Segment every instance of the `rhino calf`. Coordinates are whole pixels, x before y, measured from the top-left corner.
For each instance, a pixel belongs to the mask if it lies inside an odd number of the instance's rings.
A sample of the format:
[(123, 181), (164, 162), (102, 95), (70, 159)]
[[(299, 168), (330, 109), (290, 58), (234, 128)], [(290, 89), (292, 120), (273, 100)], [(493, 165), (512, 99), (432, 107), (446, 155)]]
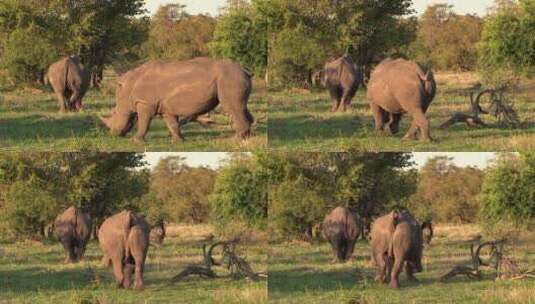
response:
[(427, 245), (429, 245), (430, 244), (433, 237), (433, 229), (432, 222), (430, 221), (424, 221), (422, 225), (422, 231), (424, 240)]
[(138, 290), (144, 289), (143, 273), (149, 244), (149, 235), (150, 227), (145, 219), (130, 211), (122, 211), (122, 212), (108, 218), (104, 221), (99, 230), (98, 235), (100, 246), (104, 255), (102, 261), (104, 265), (111, 263), (115, 279), (119, 287), (129, 288), (131, 284), (131, 276), (135, 272), (134, 288)]
[(152, 244), (161, 245), (163, 242), (166, 234), (165, 225), (163, 221), (158, 221), (156, 224), (151, 227), (150, 234), (150, 243)]
[(78, 56), (69, 56), (62, 59), (50, 66), (44, 78), (46, 84), (48, 84), (52, 87), (59, 102), (60, 112), (74, 111), (78, 111), (82, 109), (82, 100), (88, 90), (90, 83), (90, 74), (88, 70), (84, 68)]
[(328, 88), (332, 101), (332, 106), (331, 111), (335, 112), (339, 110), (345, 112), (350, 105), (353, 98), (359, 87), (363, 82), (363, 74), (348, 56), (344, 56), (335, 60), (327, 62), (324, 67), (323, 73), (324, 75), (322, 81), (323, 85)]
[(137, 132), (134, 138), (135, 142), (143, 142), (152, 119), (156, 116), (162, 116), (170, 132), (173, 142), (183, 140), (180, 129), (181, 125), (190, 121), (197, 121), (202, 122), (200, 116), (211, 111), (220, 105), (229, 116), (238, 137), (244, 139), (250, 136), (250, 129), (254, 119), (247, 106), (252, 87), (251, 77), (238, 63), (227, 60), (218, 60), (207, 58), (197, 58), (189, 61), (176, 62), (151, 61), (122, 75), (118, 81), (116, 96), (116, 106), (110, 118), (101, 117), (102, 122), (109, 128), (112, 135), (123, 136), (127, 134), (133, 126), (135, 118), (137, 117)]
[(422, 231), (420, 225), (410, 213), (404, 211), (402, 212), (395, 211), (377, 219), (373, 223), (371, 230), (371, 239), (372, 257), (377, 267), (376, 280), (380, 282), (385, 282), (387, 276), (390, 276), (390, 286), (393, 288), (399, 288), (399, 282), (398, 277), (404, 265), (408, 280), (416, 280), (413, 274), (422, 271), (421, 261), (423, 250), (423, 242)]
[(333, 251), (334, 258), (333, 262), (345, 262), (349, 260), (353, 253), (356, 242), (361, 232), (361, 230), (354, 215), (346, 208), (342, 207), (338, 207), (326, 216), (322, 224), (323, 237), (330, 243)]
[(421, 133), (421, 137), (425, 140), (432, 140), (430, 133), (430, 125), (428, 120), (425, 115), (436, 94), (436, 84), (432, 71), (414, 62), (402, 59), (386, 59), (379, 64), (372, 73), (368, 85), (367, 98), (374, 116), (376, 130), (380, 131), (384, 131), (390, 134), (396, 134), (399, 130), (399, 125), (401, 118), (404, 113), (410, 114), (413, 119), (411, 126), (404, 139), (416, 139), (419, 130)]
[(91, 234), (91, 221), (89, 216), (74, 206), (72, 206), (56, 217), (54, 224), (54, 233), (56, 237), (63, 246), (65, 251), (66, 258), (65, 259), (65, 263), (72, 263), (83, 259), (84, 253)]

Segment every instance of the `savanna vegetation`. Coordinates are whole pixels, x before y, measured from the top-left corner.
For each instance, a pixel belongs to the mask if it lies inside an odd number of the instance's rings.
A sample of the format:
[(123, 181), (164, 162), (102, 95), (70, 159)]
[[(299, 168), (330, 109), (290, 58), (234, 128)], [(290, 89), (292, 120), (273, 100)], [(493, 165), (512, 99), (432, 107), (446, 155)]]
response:
[[(486, 302), (495, 303), (521, 303), (533, 301), (533, 282), (529, 280), (494, 280), (496, 271), (484, 268), (482, 280), (459, 277), (441, 283), (440, 278), (454, 267), (460, 265), (471, 266), (470, 245), (497, 239), (506, 238), (505, 254), (516, 262), (523, 272), (534, 267), (532, 228), (535, 218), (533, 206), (533, 169), (535, 165), (532, 153), (510, 154), (499, 154), (484, 168), (472, 166), (460, 167), (447, 157), (440, 156), (431, 158), (420, 168), (414, 168), (410, 153), (310, 153), (305, 156), (298, 153), (275, 153), (277, 160), (272, 167), (278, 174), (270, 185), (269, 213), (271, 235), (269, 291), (271, 299), (277, 303), (295, 303), (304, 302), (319, 303), (337, 301), (375, 303), (418, 303), (422, 301), (433, 303), (443, 303), (445, 297), (456, 303)], [(327, 213), (338, 206), (349, 207), (365, 224), (395, 209), (408, 209), (420, 222), (431, 221), (435, 226), (435, 236), (430, 245), (425, 246), (423, 259), (424, 271), (417, 275), (419, 282), (407, 282), (402, 278), (402, 290), (396, 291), (374, 281), (375, 269), (368, 240), (361, 238), (357, 244), (353, 260), (347, 264), (331, 264), (332, 255), (330, 245), (320, 237), (320, 224)], [(485, 251), (481, 256), (488, 260), (490, 253)]]
[[(255, 303), (267, 301), (266, 279), (261, 277), (255, 281), (236, 280), (228, 276), (228, 270), (222, 267), (214, 267), (215, 273), (223, 277), (210, 280), (191, 277), (176, 283), (171, 283), (171, 279), (189, 265), (202, 265), (204, 259), (202, 245), (208, 245), (217, 240), (238, 240), (236, 253), (245, 258), (255, 272), (267, 272), (267, 191), (266, 182), (259, 159), (260, 155), (233, 154), (217, 168), (188, 166), (182, 156), (163, 157), (153, 168), (147, 167), (143, 154), (129, 153), (6, 153), (0, 154), (0, 219), (0, 282), (1, 300), (12, 303), (47, 302), (51, 299), (60, 302), (89, 303), (102, 302), (137, 303), (140, 299), (167, 303), (188, 302), (214, 303), (223, 300), (233, 303)], [(150, 246), (145, 270), (146, 290), (142, 293), (116, 289), (110, 270), (101, 265), (102, 254), (95, 235), (91, 238), (85, 260), (73, 265), (63, 264), (64, 253), (60, 243), (53, 236), (53, 223), (56, 216), (70, 205), (75, 205), (90, 215), (95, 228), (99, 226), (105, 218), (125, 209), (141, 214), (153, 225), (161, 221), (166, 223), (167, 237), (161, 246)], [(216, 250), (215, 257), (220, 260), (221, 252)]]
[[(18, 150), (75, 151), (83, 149), (113, 151), (213, 150), (227, 151), (256, 150), (267, 146), (267, 113), (266, 87), (264, 81), (267, 49), (262, 23), (256, 20), (249, 4), (245, 7), (240, 2), (230, 1), (219, 16), (189, 14), (182, 4), (171, 4), (163, 6), (152, 16), (147, 16), (144, 0), (110, 1), (22, 1), (9, 0), (0, 3), (0, 123), (2, 127), (0, 135), (0, 147)], [(253, 137), (245, 143), (234, 139), (228, 116), (217, 108), (210, 118), (216, 123), (210, 128), (204, 128), (194, 125), (185, 126), (186, 142), (171, 145), (168, 132), (163, 122), (156, 118), (146, 146), (134, 144), (123, 138), (113, 138), (98, 122), (98, 115), (106, 115), (115, 104), (115, 89), (117, 76), (149, 60), (185, 60), (201, 56), (235, 59), (254, 75), (253, 90), (249, 105), (256, 122), (253, 129)], [(84, 100), (85, 108), (84, 112), (65, 115), (57, 113), (57, 102), (50, 88), (43, 84), (45, 71), (54, 62), (67, 55), (78, 55), (86, 68), (90, 71), (92, 87)], [(231, 17), (237, 15), (243, 16), (238, 23)]]
[[(270, 37), (289, 37), (289, 42), (282, 45), (284, 52), (273, 51), (268, 69), (284, 71), (271, 82), (274, 86), (270, 92), (270, 119), (269, 137), (271, 146), (286, 150), (339, 151), (354, 149), (365, 151), (493, 151), (527, 150), (533, 148), (533, 94), (533, 37), (529, 34), (533, 29), (533, 0), (496, 1), (486, 15), (458, 14), (450, 4), (432, 4), (420, 15), (414, 16), (411, 1), (398, 0), (386, 3), (371, 1), (338, 1), (338, 5), (327, 7), (327, 1), (309, 1), (301, 6), (292, 0), (285, 21)], [(399, 57), (414, 60), (432, 68), (438, 84), (438, 92), (427, 113), (436, 142), (430, 144), (415, 142), (401, 142), (400, 137), (389, 137), (374, 131), (374, 121), (366, 96), (366, 87), (358, 90), (350, 113), (329, 113), (330, 98), (326, 89), (319, 86), (317, 75), (327, 60), (345, 54), (350, 56), (356, 64), (364, 68), (365, 76), (382, 60), (388, 57)], [(479, 94), (484, 88), (497, 89), (505, 94), (504, 101), (517, 112), (519, 125), (513, 127), (490, 115), (481, 116), (487, 126), (471, 127), (459, 124), (444, 130), (439, 127), (455, 114), (461, 112), (470, 113), (470, 94)], [(401, 124), (401, 133), (408, 129), (411, 119), (408, 115)]]

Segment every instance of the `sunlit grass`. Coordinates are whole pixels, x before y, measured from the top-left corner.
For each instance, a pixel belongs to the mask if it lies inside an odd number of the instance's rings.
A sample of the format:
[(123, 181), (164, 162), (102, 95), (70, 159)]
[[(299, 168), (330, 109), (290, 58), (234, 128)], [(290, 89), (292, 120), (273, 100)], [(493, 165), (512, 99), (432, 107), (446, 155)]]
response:
[[(194, 226), (183, 225), (170, 228), (169, 235), (161, 247), (150, 246), (145, 271), (146, 289), (141, 292), (116, 288), (110, 269), (105, 269), (101, 264), (101, 252), (96, 241), (92, 241), (88, 249), (86, 261), (76, 264), (63, 264), (63, 251), (61, 245), (53, 240), (43, 244), (36, 242), (11, 243), (4, 241), (0, 243), (0, 303), (267, 303), (267, 283), (265, 278), (255, 282), (227, 278), (215, 279), (201, 279), (197, 277), (190, 277), (179, 283), (171, 284), (169, 280), (188, 265), (202, 262), (202, 253), (201, 244), (210, 237), (213, 229), (206, 225)], [(261, 239), (239, 246), (241, 254), (245, 255), (256, 272), (267, 272), (267, 254), (265, 244)], [(223, 268), (216, 271), (221, 275), (229, 274)]]
[(308, 92), (301, 90), (276, 91), (270, 92), (269, 123), (268, 133), (270, 146), (276, 149), (287, 150), (330, 151), (345, 151), (351, 149), (366, 151), (514, 151), (535, 149), (535, 105), (532, 82), (526, 82), (519, 91), (512, 95), (519, 118), (526, 126), (521, 129), (514, 129), (500, 123), (494, 117), (488, 116), (482, 117), (489, 126), (480, 128), (469, 128), (460, 123), (447, 130), (442, 130), (438, 127), (447, 120), (456, 112), (468, 112), (470, 108), (469, 93), (471, 88), (477, 85), (477, 80), (473, 74), (437, 74), (439, 91), (427, 114), (431, 123), (431, 131), (435, 142), (425, 143), (417, 141), (409, 142), (400, 139), (408, 129), (411, 121), (411, 117), (405, 116), (402, 121), (400, 135), (389, 137), (375, 132), (373, 117), (365, 97), (365, 90), (361, 88), (354, 99), (351, 110), (346, 113), (330, 113), (330, 98), (326, 90), (315, 90)]
[[(406, 282), (404, 273), (400, 275), (401, 289), (393, 290), (386, 285), (374, 282), (375, 267), (370, 257), (370, 249), (367, 241), (360, 240), (356, 249), (356, 258), (346, 264), (331, 264), (331, 248), (324, 242), (312, 244), (298, 243), (285, 243), (273, 244), (270, 249), (269, 272), (269, 294), (271, 303), (532, 303), (535, 299), (535, 280), (507, 281), (493, 281), (493, 271), (485, 271), (483, 280), (470, 280), (465, 277), (456, 277), (445, 283), (439, 281), (440, 276), (448, 272), (453, 267), (459, 264), (470, 265), (470, 243), (486, 236), (482, 235), (481, 229), (475, 225), (450, 226), (436, 226), (436, 236), (429, 247), (425, 248), (423, 261), (424, 271), (416, 275), (420, 282)], [(507, 255), (517, 261), (521, 268), (532, 268), (535, 263), (535, 246), (530, 232), (514, 241), (514, 245), (508, 245)]]
[(12, 91), (0, 89), (0, 149), (9, 150), (55, 151), (78, 151), (83, 149), (105, 151), (252, 151), (267, 148), (267, 100), (265, 89), (262, 83), (257, 82), (249, 103), (249, 108), (256, 120), (253, 130), (253, 135), (250, 139), (243, 141), (236, 138), (227, 115), (222, 112), (218, 107), (209, 117), (217, 123), (205, 129), (194, 122), (181, 128), (186, 140), (175, 144), (171, 144), (170, 135), (161, 117), (153, 120), (144, 145), (136, 144), (130, 140), (135, 129), (125, 138), (114, 138), (109, 133), (99, 122), (98, 115), (108, 115), (115, 102), (113, 90), (105, 89), (101, 91), (92, 90), (88, 92), (84, 101), (85, 110), (80, 113), (62, 114), (58, 113), (59, 106), (51, 93), (29, 89)]

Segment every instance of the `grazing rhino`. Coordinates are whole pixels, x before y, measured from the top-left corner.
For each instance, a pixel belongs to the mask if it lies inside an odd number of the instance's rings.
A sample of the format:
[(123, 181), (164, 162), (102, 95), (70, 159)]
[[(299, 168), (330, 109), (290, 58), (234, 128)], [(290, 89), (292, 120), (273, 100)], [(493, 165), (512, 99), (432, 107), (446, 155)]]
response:
[(131, 275), (135, 272), (134, 288), (141, 291), (144, 287), (143, 274), (145, 262), (149, 244), (149, 234), (150, 228), (145, 219), (130, 211), (123, 211), (106, 219), (101, 226), (98, 233), (99, 243), (104, 255), (103, 259), (104, 265), (112, 265), (115, 279), (119, 287), (129, 288), (131, 284)]
[(430, 244), (433, 237), (433, 229), (432, 222), (430, 221), (424, 221), (422, 225), (422, 231), (424, 240), (427, 245), (429, 245)]
[(337, 207), (325, 217), (322, 226), (323, 236), (331, 245), (333, 252), (334, 258), (333, 262), (346, 262), (351, 258), (355, 244), (361, 232), (361, 230), (354, 215), (347, 208), (341, 207)]
[(338, 110), (345, 112), (350, 104), (359, 87), (359, 85), (363, 83), (363, 73), (353, 62), (350, 57), (344, 56), (335, 60), (327, 62), (324, 67), (323, 73), (324, 75), (322, 81), (323, 85), (329, 89), (330, 94), (332, 101), (332, 107), (330, 111), (335, 112)]
[(393, 288), (399, 288), (399, 283), (398, 278), (404, 264), (406, 262), (405, 269), (408, 280), (416, 280), (414, 273), (421, 272), (422, 268), (421, 261), (423, 249), (423, 240), (421, 227), (410, 213), (406, 212), (393, 211), (393, 212), (377, 219), (373, 223), (371, 231), (371, 240), (372, 256), (377, 268), (377, 273), (376, 280), (383, 283), (388, 275), (390, 276), (390, 286)]
[(399, 132), (399, 125), (402, 114), (407, 113), (411, 115), (413, 119), (411, 126), (404, 139), (416, 139), (419, 130), (421, 131), (421, 135), (424, 140), (432, 140), (430, 133), (430, 124), (425, 114), (429, 107), (435, 96), (437, 87), (432, 71), (414, 62), (401, 59), (386, 59), (379, 64), (372, 73), (368, 85), (367, 98), (374, 116), (376, 130), (380, 131), (384, 131), (390, 134), (395, 134)]
[(78, 56), (69, 56), (62, 59), (50, 66), (44, 78), (45, 83), (52, 87), (58, 100), (60, 108), (60, 112), (74, 111), (78, 111), (82, 109), (82, 100), (88, 90), (90, 83), (90, 74), (88, 70), (84, 68)]
[(184, 140), (180, 130), (181, 125), (190, 121), (200, 121), (199, 116), (212, 111), (219, 103), (230, 117), (237, 135), (243, 139), (250, 136), (250, 128), (254, 119), (247, 106), (252, 87), (251, 76), (237, 63), (227, 60), (218, 60), (207, 58), (198, 58), (182, 62), (174, 62), (152, 61), (128, 72), (119, 78), (116, 95), (117, 104), (110, 118), (101, 117), (102, 122), (110, 129), (113, 136), (125, 136), (133, 126), (133, 121), (137, 115), (137, 133), (133, 140), (137, 142), (143, 142), (151, 121), (156, 114), (162, 116), (171, 134), (173, 141)]
[(65, 263), (72, 263), (83, 259), (84, 253), (91, 234), (91, 220), (88, 214), (84, 213), (79, 209), (74, 206), (72, 206), (56, 217), (54, 224), (54, 234), (64, 247), (66, 256)]
[(154, 225), (153, 225), (150, 231), (150, 243), (153, 244), (161, 245), (162, 244), (166, 234), (165, 225), (163, 221), (159, 221)]

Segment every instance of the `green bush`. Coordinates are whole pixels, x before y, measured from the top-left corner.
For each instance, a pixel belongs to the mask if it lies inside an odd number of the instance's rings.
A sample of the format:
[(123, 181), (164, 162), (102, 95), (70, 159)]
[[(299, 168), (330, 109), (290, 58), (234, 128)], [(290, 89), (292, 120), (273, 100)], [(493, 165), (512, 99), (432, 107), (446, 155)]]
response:
[(491, 168), (487, 174), (484, 181), (481, 199), (481, 208), (480, 213), (481, 221), (489, 230), (507, 223), (514, 227), (526, 227), (531, 224), (535, 218), (535, 183), (535, 153), (531, 152), (523, 155), (519, 158), (512, 158), (503, 159)]
[(222, 227), (234, 221), (241, 221), (247, 223), (250, 228), (264, 228), (267, 223), (267, 183), (257, 175), (254, 169), (247, 166), (243, 163), (239, 162), (224, 167), (220, 172), (216, 179), (214, 191), (210, 198), (212, 206), (211, 215), (213, 223), (217, 226)]
[(322, 220), (326, 213), (328, 207), (323, 197), (307, 185), (303, 178), (299, 178), (294, 181), (285, 181), (270, 193), (269, 215), (271, 228), (278, 234), (277, 236), (288, 238), (298, 236), (304, 236), (310, 233), (310, 229)]
[(8, 226), (14, 235), (18, 237), (31, 237), (39, 235), (44, 238), (45, 231), (45, 227), (54, 220), (58, 213), (60, 207), (57, 201), (50, 195), (47, 192), (36, 178), (32, 177), (27, 181), (18, 181), (13, 184), (5, 194), (5, 207), (3, 210), (5, 213), (5, 219), (8, 223)]

